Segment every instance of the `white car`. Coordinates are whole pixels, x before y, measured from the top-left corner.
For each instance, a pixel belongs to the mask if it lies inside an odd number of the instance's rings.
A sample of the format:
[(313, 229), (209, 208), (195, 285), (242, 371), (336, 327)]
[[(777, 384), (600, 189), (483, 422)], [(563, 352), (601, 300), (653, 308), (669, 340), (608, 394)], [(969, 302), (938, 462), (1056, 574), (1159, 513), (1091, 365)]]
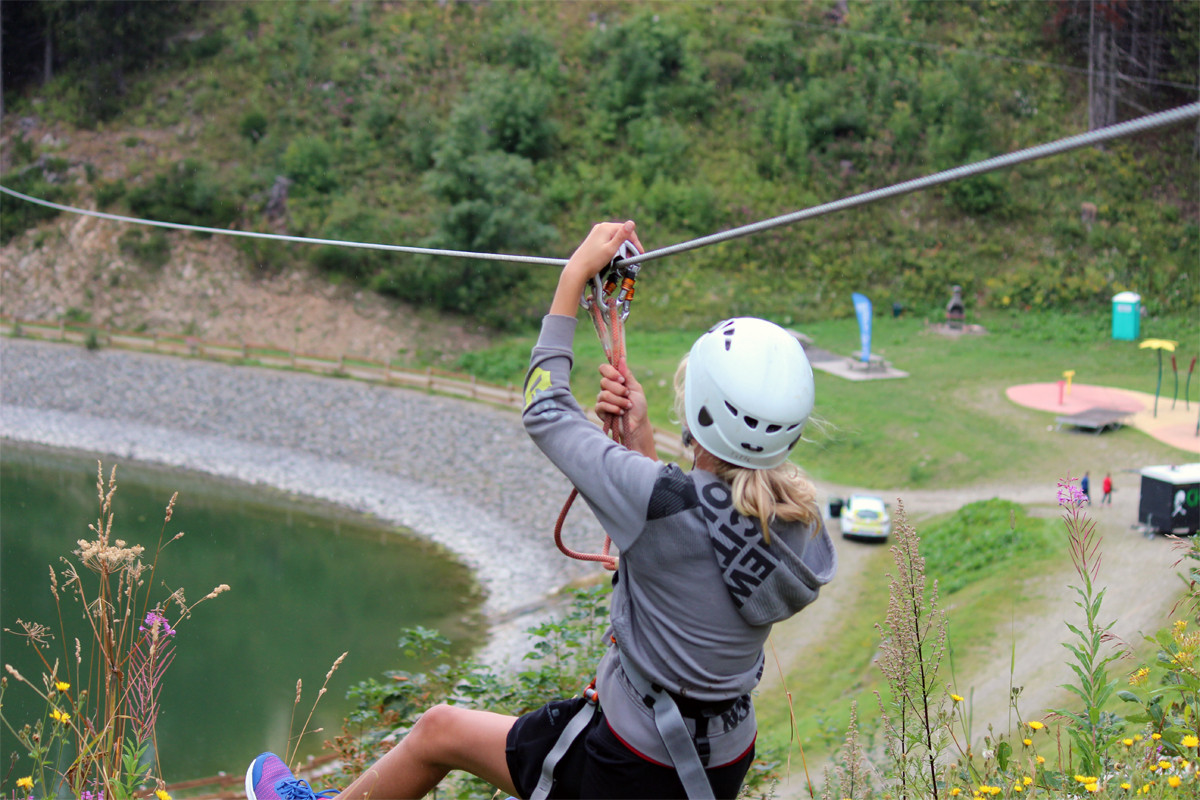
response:
[(880, 498), (867, 495), (852, 495), (846, 502), (841, 511), (840, 519), (842, 536), (846, 538), (873, 540), (886, 540), (891, 533), (891, 519), (886, 505)]

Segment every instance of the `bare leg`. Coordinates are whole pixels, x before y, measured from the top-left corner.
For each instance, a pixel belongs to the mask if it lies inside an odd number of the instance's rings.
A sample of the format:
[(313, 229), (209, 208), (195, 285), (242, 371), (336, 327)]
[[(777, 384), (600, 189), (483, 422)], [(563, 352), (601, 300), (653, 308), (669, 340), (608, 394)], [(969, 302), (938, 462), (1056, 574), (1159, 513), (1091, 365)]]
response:
[(338, 796), (337, 800), (372, 798), (376, 800), (398, 800), (402, 798), (423, 798), (453, 769), (465, 770), (485, 780), (509, 795), (516, 796), (505, 753), (507, 735), (517, 717), (444, 705), (430, 708), (401, 742), (367, 770)]

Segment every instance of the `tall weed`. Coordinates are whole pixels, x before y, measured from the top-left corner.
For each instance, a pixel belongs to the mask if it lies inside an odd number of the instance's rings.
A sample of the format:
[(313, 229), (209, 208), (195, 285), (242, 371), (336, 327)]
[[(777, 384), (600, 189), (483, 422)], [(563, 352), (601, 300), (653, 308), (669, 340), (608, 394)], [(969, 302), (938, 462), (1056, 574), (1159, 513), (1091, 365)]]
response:
[[(215, 598), (230, 588), (222, 583), (196, 602), (188, 603), (182, 586), (163, 597), (155, 589), (162, 583), (157, 571), (165, 548), (183, 536), (182, 532), (166, 538), (177, 495), (171, 497), (154, 551), (115, 537), (112, 504), (117, 487), (114, 467), (106, 481), (101, 464), (97, 467), (98, 519), (89, 528), (93, 538), (78, 540), (78, 546), (57, 572), (52, 565), (48, 576), (57, 614), (58, 634), (41, 622), (16, 620), (17, 629), (3, 630), (24, 640), (41, 664), (41, 675), (27, 677), (7, 662), (0, 683), (0, 719), (25, 750), (24, 758), (15, 752), (8, 773), (0, 779), (0, 792), (47, 798), (66, 795), (87, 800), (123, 800), (152, 793), (160, 800), (169, 800), (156, 740), (156, 726), (164, 680), (179, 645), (177, 626), (201, 603)], [(3, 713), (2, 695), (8, 690), (10, 678), (25, 691), (33, 691), (45, 704), (45, 714), (28, 724), (13, 720)], [(73, 606), (83, 621), (82, 627), (63, 624)], [(84, 639), (73, 634), (79, 628)]]

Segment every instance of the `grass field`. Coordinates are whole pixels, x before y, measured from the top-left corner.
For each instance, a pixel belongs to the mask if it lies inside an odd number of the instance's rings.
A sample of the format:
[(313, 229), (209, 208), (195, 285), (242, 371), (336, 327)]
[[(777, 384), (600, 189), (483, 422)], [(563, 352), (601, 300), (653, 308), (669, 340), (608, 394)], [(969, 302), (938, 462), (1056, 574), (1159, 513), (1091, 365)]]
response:
[[(816, 416), (826, 424), (809, 426), (809, 443), (797, 448), (795, 459), (817, 479), (838, 484), (883, 488), (939, 488), (1023, 479), (1030, 465), (1082, 455), (1077, 437), (1044, 437), (1044, 428), (1053, 416), (1016, 407), (1005, 398), (1004, 389), (1013, 384), (1057, 381), (1065, 370), (1074, 369), (1076, 382), (1154, 392), (1157, 373), (1157, 356), (1132, 342), (1112, 340), (1109, 317), (1012, 312), (974, 319), (987, 333), (949, 338), (931, 332), (925, 320), (909, 317), (875, 319), (872, 350), (911, 376), (906, 379), (854, 382), (816, 371)], [(671, 384), (677, 362), (699, 332), (641, 330), (635, 313), (628, 324), (629, 363), (646, 390), (653, 422), (660, 427), (679, 428), (671, 416)], [(516, 335), (460, 363), (464, 370), (487, 364), (487, 380), (520, 383), (533, 337)], [(1141, 337), (1178, 340), (1179, 402), (1183, 402), (1187, 365), (1200, 349), (1200, 325), (1182, 316), (1142, 321)], [(847, 357), (860, 347), (856, 321), (843, 319), (792, 326), (812, 338), (816, 346)], [(582, 404), (594, 402), (594, 368), (604, 358), (588, 323), (581, 319), (577, 337), (575, 388)], [(1128, 429), (1105, 435), (1108, 442), (1139, 442), (1168, 460), (1179, 460), (1173, 447), (1162, 450), (1144, 434)], [(1190, 402), (1200, 402), (1199, 373), (1192, 379)], [(1163, 385), (1168, 397), (1172, 386), (1168, 363)]]

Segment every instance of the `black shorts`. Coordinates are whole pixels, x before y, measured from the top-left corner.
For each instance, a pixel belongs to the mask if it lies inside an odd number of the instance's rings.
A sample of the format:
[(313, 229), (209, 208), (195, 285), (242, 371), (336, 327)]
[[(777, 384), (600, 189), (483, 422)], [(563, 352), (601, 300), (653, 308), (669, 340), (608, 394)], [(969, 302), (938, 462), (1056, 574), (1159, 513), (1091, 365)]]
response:
[[(625, 800), (686, 800), (687, 795), (675, 770), (646, 759), (625, 746), (616, 736), (598, 710), (588, 726), (576, 739), (555, 768), (554, 783), (549, 795), (550, 799)], [(509, 771), (519, 797), (528, 798), (537, 785), (545, 756), (557, 741), (563, 728), (586, 701), (582, 697), (550, 703), (518, 718), (507, 736), (506, 755)], [(755, 753), (752, 745), (745, 755), (735, 762), (705, 771), (716, 798), (736, 798)]]

